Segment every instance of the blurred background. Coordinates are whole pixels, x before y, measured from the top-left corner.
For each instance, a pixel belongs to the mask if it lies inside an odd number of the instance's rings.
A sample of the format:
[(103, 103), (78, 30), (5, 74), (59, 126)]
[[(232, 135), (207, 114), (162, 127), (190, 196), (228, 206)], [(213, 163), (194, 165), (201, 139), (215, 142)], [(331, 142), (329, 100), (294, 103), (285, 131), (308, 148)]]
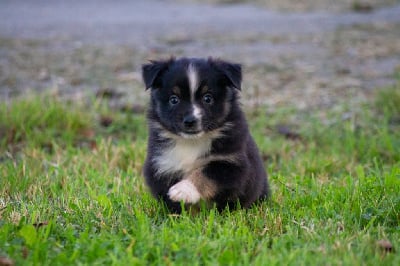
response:
[(8, 101), (17, 96), (47, 91), (69, 99), (79, 99), (87, 97), (110, 97), (118, 107), (135, 104), (139, 109), (146, 104), (147, 96), (141, 81), (140, 66), (150, 60), (172, 56), (205, 57), (217, 57), (244, 64), (243, 101), (247, 107), (267, 105), (271, 108), (288, 105), (303, 109), (332, 107), (344, 99), (358, 102), (368, 98), (372, 91), (395, 82), (400, 63), (400, 0), (249, 0), (245, 1), (233, 0), (185, 1), (181, 0), (117, 1), (94, 0), (84, 1), (59, 1), (49, 0), (23, 1), (1, 0), (0, 5), (0, 101)]

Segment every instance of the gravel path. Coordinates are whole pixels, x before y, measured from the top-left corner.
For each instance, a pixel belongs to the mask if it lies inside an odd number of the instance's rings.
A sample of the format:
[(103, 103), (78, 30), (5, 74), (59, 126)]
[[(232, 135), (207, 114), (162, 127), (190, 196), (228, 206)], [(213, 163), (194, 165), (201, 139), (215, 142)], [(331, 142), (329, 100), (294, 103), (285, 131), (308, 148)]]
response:
[[(174, 55), (221, 57), (243, 63), (245, 67), (245, 86), (244, 99), (253, 104), (294, 104), (302, 108), (329, 106), (348, 96), (360, 99), (366, 97), (371, 89), (394, 83), (393, 73), (400, 64), (400, 5), (374, 9), (370, 12), (332, 12), (328, 10), (297, 13), (282, 13), (255, 5), (245, 4), (217, 5), (168, 1), (134, 1), (120, 0), (117, 5), (110, 1), (63, 1), (40, 0), (36, 1), (0, 1), (0, 98), (4, 99), (27, 90), (57, 89), (69, 93), (98, 90), (111, 87), (128, 95), (140, 82), (139, 65), (149, 59)], [(137, 92), (134, 97), (140, 97), (141, 93)]]

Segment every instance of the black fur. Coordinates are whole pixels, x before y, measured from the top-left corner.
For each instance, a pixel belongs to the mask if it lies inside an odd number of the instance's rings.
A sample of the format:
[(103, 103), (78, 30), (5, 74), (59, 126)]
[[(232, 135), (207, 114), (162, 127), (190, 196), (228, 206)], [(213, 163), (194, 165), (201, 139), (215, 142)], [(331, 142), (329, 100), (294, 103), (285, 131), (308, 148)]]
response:
[[(151, 99), (148, 114), (149, 130), (148, 151), (144, 169), (144, 175), (153, 195), (166, 202), (167, 206), (174, 212), (180, 212), (180, 201), (171, 200), (172, 194), (170, 188), (184, 179), (190, 180), (204, 200), (215, 203), (221, 209), (228, 205), (233, 206), (239, 202), (242, 207), (248, 207), (258, 199), (267, 198), (270, 192), (266, 173), (256, 145), (249, 132), (246, 120), (238, 102), (238, 93), (241, 88), (242, 73), (240, 65), (213, 59), (174, 58), (164, 61), (154, 61), (142, 66), (143, 76), (146, 89), (151, 89)], [(197, 201), (194, 193), (186, 196), (196, 202), (188, 202), (194, 205)], [(179, 191), (187, 192), (191, 190), (181, 186)], [(197, 85), (191, 89), (191, 84)]]

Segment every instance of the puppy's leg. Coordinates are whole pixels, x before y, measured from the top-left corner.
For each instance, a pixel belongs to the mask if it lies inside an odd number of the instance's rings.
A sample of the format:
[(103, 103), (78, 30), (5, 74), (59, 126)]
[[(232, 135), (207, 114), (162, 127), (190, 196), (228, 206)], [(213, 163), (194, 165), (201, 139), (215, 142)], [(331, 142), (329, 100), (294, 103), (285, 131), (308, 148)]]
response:
[(176, 202), (181, 201), (188, 203), (194, 204), (198, 202), (200, 200), (201, 196), (201, 195), (198, 190), (193, 183), (193, 182), (187, 179), (182, 180), (171, 187), (168, 192), (168, 195), (171, 200)]
[(185, 178), (170, 188), (168, 192), (168, 195), (172, 201), (182, 201), (186, 203), (195, 204), (201, 200), (199, 199), (208, 200), (214, 197), (216, 193), (216, 184), (205, 176), (204, 175), (201, 168), (200, 168), (193, 171)]
[(179, 180), (181, 179), (181, 176), (175, 176), (167, 175), (159, 176), (161, 175), (156, 175), (156, 171), (152, 164), (149, 163), (150, 160), (148, 160), (145, 165), (144, 170), (145, 179), (148, 186), (153, 196), (157, 199), (165, 203), (169, 210), (175, 213), (181, 213), (181, 206), (180, 202), (176, 202), (171, 200), (168, 195), (168, 188)]
[(205, 175), (215, 184), (218, 189), (213, 200), (216, 204), (218, 209), (224, 209), (227, 205), (231, 208), (237, 206), (238, 200), (242, 207), (247, 207), (252, 200), (253, 197), (257, 197), (257, 188), (249, 189), (254, 181), (250, 179), (249, 171), (246, 170), (247, 168), (237, 164), (225, 161), (213, 161), (206, 166), (203, 170)]

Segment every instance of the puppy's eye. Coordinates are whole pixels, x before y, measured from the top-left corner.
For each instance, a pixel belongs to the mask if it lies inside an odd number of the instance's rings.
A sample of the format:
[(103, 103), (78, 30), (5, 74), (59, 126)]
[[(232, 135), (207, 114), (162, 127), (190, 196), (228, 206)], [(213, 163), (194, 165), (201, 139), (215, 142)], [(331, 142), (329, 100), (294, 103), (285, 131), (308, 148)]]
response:
[(172, 105), (175, 105), (179, 103), (180, 101), (179, 97), (175, 95), (171, 95), (169, 99), (169, 103)]
[(209, 105), (213, 103), (214, 100), (212, 95), (210, 94), (205, 94), (203, 97), (203, 101), (205, 104), (209, 104)]

